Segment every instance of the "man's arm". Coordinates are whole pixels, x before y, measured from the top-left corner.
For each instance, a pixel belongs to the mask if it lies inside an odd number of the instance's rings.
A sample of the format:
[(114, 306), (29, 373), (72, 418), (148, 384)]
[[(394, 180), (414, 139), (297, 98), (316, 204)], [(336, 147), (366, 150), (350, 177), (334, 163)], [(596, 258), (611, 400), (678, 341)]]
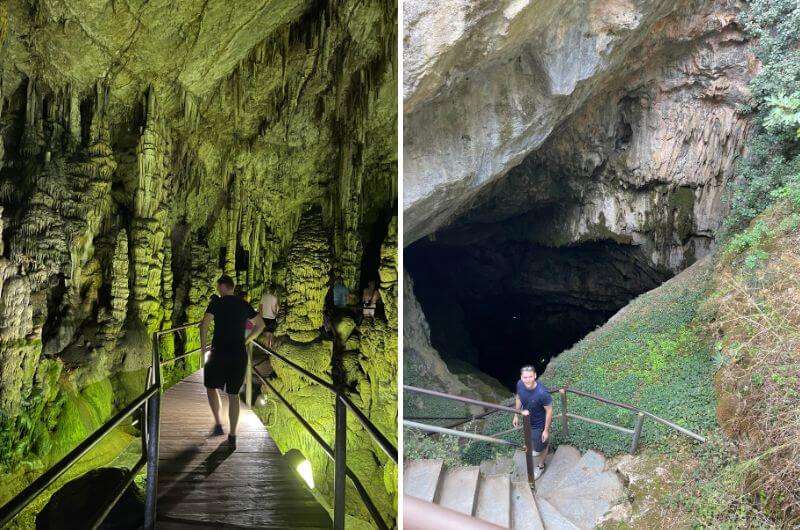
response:
[[(515, 413), (512, 420), (512, 424), (515, 428), (519, 426), (519, 415)], [(520, 410), (521, 406), (521, 402), (518, 395), (515, 394), (515, 407), (513, 407), (517, 410)]]
[(552, 404), (544, 406), (546, 412), (546, 416), (544, 429), (542, 433), (542, 442), (545, 442), (549, 437), (549, 431), (553, 416), (553, 409)]
[(260, 313), (250, 320), (254, 325), (252, 329), (246, 338), (246, 343), (250, 343), (254, 341), (261, 333), (265, 328), (265, 323)]
[(213, 314), (206, 312), (204, 316), (200, 323), (200, 332), (201, 352), (205, 353), (209, 348), (208, 340), (207, 339), (209, 326), (213, 320)]

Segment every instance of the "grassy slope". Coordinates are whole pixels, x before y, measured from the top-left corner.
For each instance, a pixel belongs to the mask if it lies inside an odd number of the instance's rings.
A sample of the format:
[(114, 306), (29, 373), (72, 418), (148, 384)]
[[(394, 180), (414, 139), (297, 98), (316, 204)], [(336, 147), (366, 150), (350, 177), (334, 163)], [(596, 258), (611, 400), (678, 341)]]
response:
[(627, 463), (633, 499), (633, 517), (629, 523), (608, 525), (607, 528), (800, 528), (800, 230), (800, 200), (781, 202), (757, 218), (748, 229), (729, 240), (716, 259), (709, 290), (701, 312), (710, 316), (702, 321), (701, 334), (714, 339), (712, 350), (717, 369), (713, 382), (720, 426), (714, 429), (706, 445), (679, 442), (668, 454), (653, 445)]
[[(567, 386), (633, 405), (700, 433), (705, 433), (715, 425), (715, 399), (711, 381), (715, 369), (712, 351), (703, 332), (703, 315), (699, 308), (708, 293), (711, 269), (709, 261), (705, 260), (693, 266), (656, 289), (638, 297), (607, 323), (553, 360), (542, 379), (548, 387)], [(569, 442), (584, 448), (594, 448), (610, 454), (627, 451), (631, 439), (622, 433), (571, 420)], [(570, 394), (568, 398), (568, 411), (632, 428), (634, 417), (630, 412)], [(646, 419), (641, 443), (663, 443), (671, 430)]]

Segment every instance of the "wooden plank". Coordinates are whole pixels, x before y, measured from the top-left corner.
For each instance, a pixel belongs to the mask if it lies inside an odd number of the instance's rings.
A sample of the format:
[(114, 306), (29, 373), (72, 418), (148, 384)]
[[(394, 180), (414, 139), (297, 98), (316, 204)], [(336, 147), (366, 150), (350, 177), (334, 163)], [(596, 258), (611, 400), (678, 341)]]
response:
[[(237, 434), (237, 447), (235, 452), (225, 444), (226, 436), (211, 436), (213, 421), (202, 382), (202, 372), (198, 371), (168, 390), (163, 396), (159, 464), (158, 528), (166, 530), (190, 530), (254, 528), (331, 528), (331, 519), (289, 465), (256, 415), (242, 403)], [(227, 396), (222, 401), (223, 426), (227, 433)]]

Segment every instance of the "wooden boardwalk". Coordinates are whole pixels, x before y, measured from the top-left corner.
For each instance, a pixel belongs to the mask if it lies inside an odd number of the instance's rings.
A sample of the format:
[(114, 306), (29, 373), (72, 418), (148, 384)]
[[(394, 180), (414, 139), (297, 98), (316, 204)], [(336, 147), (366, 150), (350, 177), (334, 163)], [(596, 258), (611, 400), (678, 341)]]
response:
[(222, 413), (226, 436), (210, 437), (213, 421), (202, 382), (202, 371), (198, 371), (166, 391), (162, 399), (159, 469), (158, 530), (258, 529), (303, 528), (330, 528), (332, 524), (327, 512), (320, 506), (281, 454), (262, 423), (252, 411), (242, 404), (237, 436), (237, 449), (233, 452), (225, 443), (227, 436), (227, 401), (223, 398)]

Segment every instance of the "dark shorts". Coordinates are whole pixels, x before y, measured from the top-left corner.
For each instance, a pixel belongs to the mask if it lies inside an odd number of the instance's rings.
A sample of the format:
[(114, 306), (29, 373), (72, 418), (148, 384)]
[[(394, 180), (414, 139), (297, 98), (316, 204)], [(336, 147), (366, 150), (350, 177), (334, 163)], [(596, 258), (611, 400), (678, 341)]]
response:
[(544, 428), (532, 428), (531, 433), (532, 438), (531, 442), (531, 446), (533, 451), (537, 455), (545, 450), (549, 443), (549, 437), (547, 442), (542, 443), (542, 435)]
[(234, 357), (212, 357), (206, 364), (204, 368), (204, 384), (206, 388), (223, 389), (228, 395), (234, 395), (239, 393), (244, 382), (245, 374), (247, 367), (247, 360), (246, 354)]
[(268, 319), (264, 318), (265, 326), (265, 331), (270, 333), (274, 333), (277, 327), (277, 320), (275, 319)]

